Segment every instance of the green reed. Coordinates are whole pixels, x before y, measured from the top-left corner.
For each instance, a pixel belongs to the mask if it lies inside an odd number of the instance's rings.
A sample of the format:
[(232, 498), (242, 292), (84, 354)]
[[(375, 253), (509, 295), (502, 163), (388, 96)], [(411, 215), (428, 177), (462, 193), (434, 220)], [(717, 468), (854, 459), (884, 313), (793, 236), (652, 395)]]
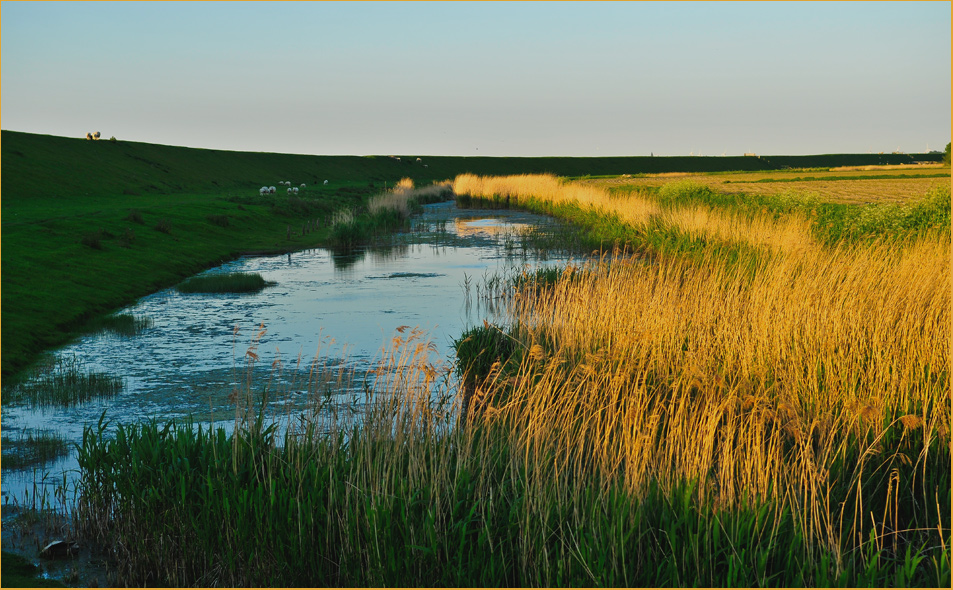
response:
[(4, 403), (30, 403), (33, 407), (44, 406), (72, 406), (100, 398), (114, 397), (124, 389), (124, 379), (100, 372), (88, 371), (74, 357), (57, 361), (52, 367), (42, 368), (19, 382), (4, 389)]
[(102, 317), (94, 323), (94, 329), (99, 332), (108, 333), (120, 336), (129, 337), (135, 336), (150, 328), (153, 324), (152, 320), (147, 317), (130, 314), (118, 314)]
[[(315, 407), (299, 416), (289, 416), (284, 433), (263, 418), (263, 403), (282, 394), (245, 384), (233, 434), (188, 422), (148, 422), (111, 428), (103, 421), (85, 429), (79, 456), (81, 476), (76, 514), (83, 534), (108, 548), (120, 580), (125, 585), (278, 586), (714, 586), (949, 585), (949, 530), (903, 531), (899, 546), (879, 528), (869, 529), (853, 553), (837, 553), (804, 534), (801, 519), (790, 502), (748, 496), (731, 507), (714, 504), (693, 480), (653, 481), (635, 491), (621, 473), (601, 468), (584, 440), (576, 447), (523, 444), (528, 430), (545, 433), (548, 426), (498, 418), (498, 406), (460, 422), (460, 401), (428, 361), (426, 344), (413, 334), (395, 340), (400, 350), (388, 352), (365, 386), (364, 414), (360, 424), (337, 419), (329, 395), (314, 395)], [(489, 375), (511, 355), (523, 357), (520, 368), (504, 366), (501, 372), (532, 380), (540, 377), (531, 363), (542, 353), (520, 350), (518, 341), (487, 324), (466, 334), (456, 345)]]
[(87, 532), (110, 545), (124, 584), (271, 586), (355, 585), (360, 586), (661, 586), (948, 585), (949, 564), (924, 561), (924, 547), (909, 546), (896, 556), (873, 535), (849, 564), (835, 564), (801, 535), (797, 519), (787, 510), (758, 500), (730, 511), (699, 502), (690, 481), (667, 493), (654, 484), (636, 500), (619, 481), (588, 480), (523, 463), (512, 456), (505, 435), (487, 427), (478, 436), (450, 433), (427, 439), (398, 441), (364, 429), (322, 437), (313, 432), (280, 440), (273, 429), (254, 427), (229, 435), (188, 424), (148, 424), (120, 428), (110, 440), (102, 430), (87, 429), (80, 457), (83, 474), (81, 515)]
[(234, 272), (232, 273), (220, 273), (194, 276), (180, 283), (176, 288), (180, 293), (251, 293), (258, 292), (271, 284), (258, 273), (248, 273)]

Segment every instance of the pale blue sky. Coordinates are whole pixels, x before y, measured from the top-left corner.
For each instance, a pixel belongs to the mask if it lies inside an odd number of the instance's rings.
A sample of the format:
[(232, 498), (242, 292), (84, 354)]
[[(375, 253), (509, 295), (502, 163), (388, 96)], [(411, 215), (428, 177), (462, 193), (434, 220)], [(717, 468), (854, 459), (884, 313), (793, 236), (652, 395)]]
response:
[(0, 120), (3, 129), (77, 137), (94, 130), (126, 140), (222, 149), (321, 154), (369, 154), (566, 156), (718, 154), (793, 154), (942, 149), (951, 138), (951, 2), (610, 2), (62, 2), (3, 2), (0, 14), (2, 92)]

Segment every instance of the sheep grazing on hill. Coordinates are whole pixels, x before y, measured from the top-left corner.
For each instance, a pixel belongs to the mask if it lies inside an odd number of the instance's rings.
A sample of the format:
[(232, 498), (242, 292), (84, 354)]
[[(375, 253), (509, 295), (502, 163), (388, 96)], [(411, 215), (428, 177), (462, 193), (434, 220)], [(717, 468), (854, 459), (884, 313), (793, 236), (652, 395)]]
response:
[(299, 193), (299, 189), (298, 187), (294, 187), (291, 189), (293, 192), (293, 194), (297, 194)]
[(93, 138), (91, 133), (87, 133), (86, 135), (86, 139), (88, 140), (92, 140)]
[(275, 194), (276, 192), (276, 188), (275, 186), (272, 186), (268, 187), (268, 192), (271, 194)]
[(300, 186), (301, 190), (302, 189), (306, 188), (306, 183), (302, 183)]
[(416, 163), (422, 163), (422, 159), (419, 157), (416, 158)]
[(259, 191), (261, 196), (262, 195), (268, 194), (269, 190), (269, 187), (263, 186), (262, 186)]
[(287, 188), (287, 194), (291, 195), (293, 193), (292, 188)]
[(323, 183), (323, 185), (327, 185), (328, 184), (328, 180), (324, 180)]
[(99, 140), (101, 136), (100, 132), (99, 131), (95, 131), (97, 132), (94, 132), (93, 137), (94, 140)]

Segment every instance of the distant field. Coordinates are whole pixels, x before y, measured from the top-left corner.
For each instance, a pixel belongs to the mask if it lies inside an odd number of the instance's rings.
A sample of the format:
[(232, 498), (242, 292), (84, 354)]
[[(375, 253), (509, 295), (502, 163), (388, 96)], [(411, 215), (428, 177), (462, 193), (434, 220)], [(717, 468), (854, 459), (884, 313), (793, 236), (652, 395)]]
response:
[(802, 169), (773, 171), (696, 174), (692, 173), (669, 173), (587, 180), (581, 182), (604, 188), (619, 190), (623, 189), (656, 188), (675, 180), (691, 180), (725, 193), (772, 194), (787, 191), (816, 194), (821, 200), (837, 203), (852, 204), (904, 202), (921, 197), (933, 187), (945, 185), (950, 186), (950, 165), (922, 165), (918, 166), (868, 166), (861, 168)]

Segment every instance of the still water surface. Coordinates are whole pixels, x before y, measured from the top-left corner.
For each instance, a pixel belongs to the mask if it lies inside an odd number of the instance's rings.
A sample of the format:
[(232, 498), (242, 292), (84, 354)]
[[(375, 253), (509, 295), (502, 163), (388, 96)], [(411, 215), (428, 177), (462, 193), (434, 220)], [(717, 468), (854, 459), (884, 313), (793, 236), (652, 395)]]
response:
[[(500, 319), (494, 300), (478, 296), (476, 289), (492, 276), (510, 276), (527, 267), (564, 262), (568, 255), (530, 249), (520, 237), (529, 231), (545, 231), (556, 226), (552, 219), (527, 213), (504, 210), (462, 210), (449, 203), (428, 206), (414, 221), (413, 232), (395, 235), (388, 245), (339, 256), (323, 248), (270, 257), (245, 257), (205, 272), (256, 272), (276, 284), (256, 294), (196, 295), (166, 289), (143, 298), (121, 312), (148, 317), (153, 325), (137, 336), (89, 335), (56, 352), (58, 359), (72, 359), (86, 369), (123, 377), (126, 388), (114, 399), (98, 400), (71, 409), (4, 406), (2, 416), (4, 436), (23, 428), (55, 430), (71, 442), (81, 443), (84, 426), (96, 424), (103, 415), (112, 425), (151, 419), (183, 418), (228, 427), (235, 410), (227, 395), (245, 376), (248, 349), (255, 344), (259, 379), (267, 379), (277, 358), (283, 363), (283, 378), (290, 382), (308, 381), (296, 377), (316, 360), (325, 366), (371, 367), (402, 325), (425, 330), (436, 349), (436, 360), (451, 364), (452, 341), (470, 326)], [(47, 473), (40, 492), (77, 475), (78, 466), (75, 453), (38, 471), (3, 471), (3, 499), (23, 499)], [(253, 341), (263, 326), (265, 333), (258, 342)], [(302, 370), (294, 371), (300, 355)]]

